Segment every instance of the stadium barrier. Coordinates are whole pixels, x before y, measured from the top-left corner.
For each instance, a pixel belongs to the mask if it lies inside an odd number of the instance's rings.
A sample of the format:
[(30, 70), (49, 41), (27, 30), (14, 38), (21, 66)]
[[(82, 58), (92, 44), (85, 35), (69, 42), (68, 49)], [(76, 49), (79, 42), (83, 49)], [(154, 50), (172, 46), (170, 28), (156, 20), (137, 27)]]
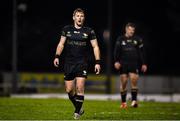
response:
[[(63, 74), (55, 73), (37, 73), (21, 72), (19, 73), (18, 74), (18, 93), (65, 93), (64, 84), (64, 78)], [(139, 80), (138, 82), (139, 92), (143, 94), (171, 94), (180, 93), (180, 87), (179, 89), (180, 82), (180, 78), (179, 77), (159, 76), (152, 76), (148, 75), (144, 76), (141, 75)], [(103, 94), (105, 94), (107, 85), (106, 84), (106, 75), (101, 74), (101, 75), (96, 76), (98, 75), (89, 74), (85, 84), (86, 86), (86, 93)], [(0, 83), (0, 87), (6, 92), (10, 92), (11, 86), (12, 77), (11, 73), (2, 73), (3, 77), (3, 83)], [(119, 94), (120, 83), (118, 75), (113, 75), (110, 80), (111, 84), (111, 94)], [(130, 91), (130, 83), (128, 83), (128, 91)]]

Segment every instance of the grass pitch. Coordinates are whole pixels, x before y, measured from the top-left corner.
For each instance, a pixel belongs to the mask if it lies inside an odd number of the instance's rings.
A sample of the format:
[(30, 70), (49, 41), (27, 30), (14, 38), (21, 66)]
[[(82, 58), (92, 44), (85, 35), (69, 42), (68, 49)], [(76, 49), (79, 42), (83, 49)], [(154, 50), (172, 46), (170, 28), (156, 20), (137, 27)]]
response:
[[(180, 103), (168, 103), (148, 102), (140, 102), (138, 108), (132, 108), (128, 107), (128, 108), (123, 110), (119, 108), (120, 102), (118, 101), (99, 101), (85, 100), (84, 105), (85, 114), (81, 117), (81, 120), (175, 120), (179, 119), (180, 121)], [(0, 120), (54, 120), (73, 120), (73, 110), (74, 112), (73, 106), (69, 100), (61, 99), (49, 98), (51, 99), (39, 99), (19, 98), (0, 98)]]

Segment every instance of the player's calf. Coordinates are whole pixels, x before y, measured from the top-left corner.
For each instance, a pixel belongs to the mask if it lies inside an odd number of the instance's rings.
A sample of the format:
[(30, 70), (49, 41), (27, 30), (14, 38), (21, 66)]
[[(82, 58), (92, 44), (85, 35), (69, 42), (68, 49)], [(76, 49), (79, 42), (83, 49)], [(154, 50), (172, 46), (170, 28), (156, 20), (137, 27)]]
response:
[(76, 99), (75, 101), (76, 97), (76, 94), (73, 95), (72, 93), (68, 93), (68, 96), (70, 100), (73, 104), (76, 109), (76, 104), (77, 106), (76, 101)]
[(121, 103), (120, 108), (127, 108), (126, 98), (127, 92), (127, 90), (121, 90)]
[(139, 88), (132, 88), (131, 90), (132, 100), (131, 107), (138, 107), (137, 97), (138, 89)]

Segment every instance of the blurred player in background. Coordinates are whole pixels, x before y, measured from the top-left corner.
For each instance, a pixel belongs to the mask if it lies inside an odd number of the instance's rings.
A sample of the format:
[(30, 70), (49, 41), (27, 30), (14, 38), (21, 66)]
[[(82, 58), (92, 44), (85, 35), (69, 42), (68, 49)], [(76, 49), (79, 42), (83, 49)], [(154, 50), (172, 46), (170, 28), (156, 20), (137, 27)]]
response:
[[(69, 98), (73, 104), (75, 108), (74, 115), (74, 119), (79, 119), (80, 117), (84, 112), (83, 108), (82, 107), (84, 100), (84, 89), (85, 81), (87, 77), (87, 58), (88, 54), (87, 47), (90, 42), (93, 48), (94, 54), (96, 60), (95, 69), (96, 74), (99, 74), (101, 69), (100, 64), (100, 52), (98, 44), (94, 30), (88, 27), (83, 26), (85, 18), (85, 14), (83, 10), (79, 8), (77, 8), (73, 13), (73, 18), (74, 24), (72, 25), (68, 25), (63, 28), (61, 33), (61, 37), (58, 45), (56, 51), (56, 53), (54, 61), (54, 64), (57, 68), (59, 65), (59, 58), (64, 48), (65, 50), (65, 57), (64, 72), (64, 76), (66, 92), (68, 93)], [(76, 83), (73, 82), (76, 81)]]
[(144, 74), (147, 70), (147, 65), (145, 61), (145, 55), (143, 41), (141, 38), (135, 35), (134, 35), (136, 27), (135, 28), (135, 24), (131, 23), (127, 23), (125, 27), (125, 34), (119, 37), (118, 38), (115, 45), (114, 54), (115, 63), (114, 64), (115, 69), (119, 70), (120, 74), (120, 79), (121, 83), (120, 87), (121, 99), (121, 108), (126, 108), (127, 106), (126, 100), (127, 90), (127, 84), (128, 78), (130, 79), (131, 83), (131, 93), (132, 99), (131, 106), (134, 107), (138, 107), (137, 96), (138, 90), (137, 83), (138, 77), (139, 79), (138, 73), (138, 69), (139, 61), (141, 66), (141, 70)]

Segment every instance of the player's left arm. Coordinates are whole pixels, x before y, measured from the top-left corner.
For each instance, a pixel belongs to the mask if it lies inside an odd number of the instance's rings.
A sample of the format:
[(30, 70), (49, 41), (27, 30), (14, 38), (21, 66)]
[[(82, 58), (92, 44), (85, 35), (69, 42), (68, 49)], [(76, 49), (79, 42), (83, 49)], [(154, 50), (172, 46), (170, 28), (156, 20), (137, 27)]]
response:
[(94, 39), (90, 41), (93, 48), (95, 59), (96, 60), (95, 69), (96, 74), (99, 74), (100, 72), (101, 67), (100, 66), (100, 51), (97, 40), (98, 39)]
[(147, 70), (146, 57), (144, 46), (143, 40), (140, 38), (138, 43), (138, 47), (140, 59), (142, 64), (141, 69), (141, 71), (145, 73)]

